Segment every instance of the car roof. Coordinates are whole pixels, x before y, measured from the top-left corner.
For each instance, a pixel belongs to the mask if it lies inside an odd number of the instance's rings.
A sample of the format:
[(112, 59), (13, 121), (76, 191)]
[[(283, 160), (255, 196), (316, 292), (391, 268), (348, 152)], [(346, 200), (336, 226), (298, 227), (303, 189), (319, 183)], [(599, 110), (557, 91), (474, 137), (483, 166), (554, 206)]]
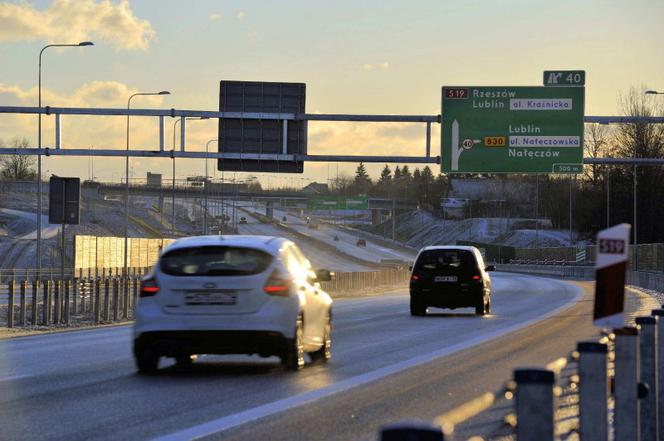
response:
[(469, 251), (474, 253), (480, 250), (473, 246), (455, 245), (436, 245), (434, 246), (427, 246), (421, 249), (420, 252), (424, 251), (437, 250), (462, 250)]
[(186, 248), (208, 246), (225, 246), (240, 247), (256, 249), (266, 252), (274, 256), (278, 255), (280, 249), (285, 245), (293, 243), (289, 240), (281, 237), (269, 236), (241, 235), (208, 235), (206, 236), (193, 236), (179, 239), (173, 242), (164, 248), (163, 252)]

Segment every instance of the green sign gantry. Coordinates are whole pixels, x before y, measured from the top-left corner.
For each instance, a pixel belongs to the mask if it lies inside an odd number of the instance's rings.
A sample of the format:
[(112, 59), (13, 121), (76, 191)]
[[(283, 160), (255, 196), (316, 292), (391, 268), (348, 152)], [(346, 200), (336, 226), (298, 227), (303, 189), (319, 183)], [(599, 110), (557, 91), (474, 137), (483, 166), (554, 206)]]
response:
[(368, 210), (368, 198), (364, 195), (344, 197), (345, 196), (325, 195), (318, 195), (320, 196), (315, 196), (308, 200), (308, 210)]
[(581, 173), (583, 160), (584, 108), (584, 87), (477, 87), (467, 86), (463, 87), (443, 87), (442, 96), (441, 171), (447, 173)]

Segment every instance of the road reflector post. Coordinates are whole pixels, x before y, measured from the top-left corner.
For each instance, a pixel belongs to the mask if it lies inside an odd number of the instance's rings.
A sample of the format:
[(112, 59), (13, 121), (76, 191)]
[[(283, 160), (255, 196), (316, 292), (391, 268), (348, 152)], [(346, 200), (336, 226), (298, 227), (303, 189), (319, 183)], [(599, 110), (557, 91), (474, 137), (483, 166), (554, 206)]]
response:
[(132, 311), (132, 317), (135, 317), (135, 313), (138, 299), (138, 294), (140, 282), (140, 278), (135, 278), (133, 281), (133, 285), (132, 306), (133, 304)]
[(8, 305), (7, 328), (14, 328), (14, 288), (15, 282), (13, 278), (8, 281)]
[(657, 335), (656, 339), (657, 349), (657, 384), (658, 428), (658, 436), (660, 441), (664, 441), (664, 395), (664, 369), (664, 309), (655, 309), (651, 311), (651, 315), (658, 317), (657, 326)]
[(95, 323), (99, 323), (101, 320), (101, 306), (100, 308), (101, 300), (101, 280), (98, 276), (94, 282), (94, 303), (93, 307), (94, 315), (94, 319)]
[[(71, 287), (71, 279), (66, 279), (68, 280), (63, 281), (64, 285), (64, 321), (68, 326), (70, 323), (71, 309), (71, 305), (70, 303), (71, 299), (70, 295)], [(74, 303), (74, 311), (76, 311), (76, 303)], [(74, 298), (75, 300), (75, 295)]]
[(628, 260), (628, 248), (630, 229), (630, 225), (625, 223), (600, 231), (597, 235), (597, 253), (595, 275), (596, 280), (593, 319), (593, 325), (600, 327), (618, 328), (624, 325), (623, 313), (624, 309), (624, 293)]
[(32, 290), (31, 313), (31, 325), (37, 325), (38, 307), (38, 295), (40, 284), (38, 277), (32, 283)]
[(50, 308), (51, 302), (50, 296), (51, 284), (51, 280), (47, 279), (43, 282), (42, 291), (43, 295), (42, 314), (42, 324), (48, 325), (50, 320)]
[(120, 291), (120, 278), (116, 276), (112, 281), (113, 307), (113, 316), (112, 320), (115, 322), (118, 321), (119, 315)]
[(380, 441), (442, 441), (446, 440), (443, 430), (439, 427), (425, 423), (413, 422), (405, 422), (403, 423), (398, 423), (382, 427), (380, 433)]
[(615, 402), (614, 419), (614, 431), (616, 440), (639, 440), (638, 387), (639, 378), (638, 365), (639, 339), (637, 327), (625, 327), (614, 330), (615, 338), (615, 363), (614, 398)]
[(640, 423), (641, 441), (657, 441), (657, 397), (658, 393), (657, 386), (657, 328), (658, 318), (653, 316), (642, 316), (635, 319), (636, 324), (640, 326), (639, 348), (640, 382), (648, 385), (648, 392), (646, 396), (642, 398), (639, 404), (640, 412)]
[(60, 323), (62, 319), (62, 286), (63, 280), (56, 280), (54, 284), (54, 323)]
[(579, 418), (580, 438), (585, 441), (606, 441), (608, 437), (608, 416), (607, 405), (608, 401), (607, 360), (608, 348), (606, 344), (586, 341), (577, 343), (577, 350), (579, 354)]
[(23, 280), (20, 285), (20, 302), (19, 319), (19, 323), (22, 327), (26, 325), (27, 317), (27, 303), (26, 299), (27, 285), (28, 284), (27, 280)]
[(516, 395), (516, 402), (517, 424), (516, 432), (518, 441), (554, 441), (554, 389), (555, 375), (553, 371), (544, 369), (515, 369), (514, 374), (514, 380), (517, 384)]
[(110, 318), (110, 279), (105, 277), (104, 282), (104, 290), (103, 321), (108, 322)]

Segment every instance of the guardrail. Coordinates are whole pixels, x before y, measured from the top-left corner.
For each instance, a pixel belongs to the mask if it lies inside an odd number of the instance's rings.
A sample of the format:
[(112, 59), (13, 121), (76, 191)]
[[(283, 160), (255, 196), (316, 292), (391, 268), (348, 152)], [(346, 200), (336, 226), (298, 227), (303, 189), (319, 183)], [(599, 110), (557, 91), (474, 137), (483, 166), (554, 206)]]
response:
[[(607, 331), (597, 340), (578, 342), (576, 349), (565, 358), (558, 359), (542, 369), (514, 369), (512, 380), (498, 391), (483, 394), (438, 417), (431, 423), (400, 423), (388, 425), (380, 429), (380, 441), (441, 441), (459, 439), (516, 439), (520, 441), (552, 441), (556, 439), (580, 439), (584, 441), (604, 441), (608, 439), (638, 441), (655, 441), (664, 438), (664, 309), (653, 309), (650, 316), (640, 316), (635, 319), (636, 325)], [(473, 419), (485, 412), (492, 412), (487, 421), (471, 425)]]
[[(0, 282), (0, 322), (9, 328), (33, 326), (74, 325), (85, 325), (115, 323), (133, 319), (140, 286), (140, 280), (150, 269), (146, 268), (132, 274), (127, 278), (105, 272), (87, 277), (83, 275), (75, 278), (67, 278), (63, 281), (55, 279), (39, 280), (17, 274), (5, 282)], [(375, 290), (384, 287), (397, 287), (406, 285), (411, 273), (406, 269), (380, 269), (376, 271), (362, 272), (344, 272), (336, 273), (331, 281), (321, 283), (321, 288), (334, 296), (352, 295), (362, 290)]]

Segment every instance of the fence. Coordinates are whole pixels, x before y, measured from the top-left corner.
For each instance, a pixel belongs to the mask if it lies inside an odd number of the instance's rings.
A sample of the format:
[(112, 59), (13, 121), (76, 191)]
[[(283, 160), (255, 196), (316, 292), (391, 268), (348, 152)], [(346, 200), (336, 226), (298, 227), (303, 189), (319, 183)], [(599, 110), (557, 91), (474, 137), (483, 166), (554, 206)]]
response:
[[(654, 441), (664, 439), (664, 309), (654, 309), (649, 316), (636, 317), (636, 325), (607, 331), (598, 340), (578, 342), (577, 347), (569, 356), (552, 362), (543, 369), (515, 369), (513, 379), (498, 391), (486, 393), (436, 418), (432, 424), (397, 423), (383, 427), (380, 432), (380, 441), (443, 441), (453, 439), (516, 439), (520, 441), (552, 441), (556, 439), (580, 439), (584, 441), (605, 441), (609, 439), (636, 441)], [(493, 424), (467, 424), (482, 413), (492, 413), (489, 418)], [(481, 435), (471, 430), (483, 425)]]
[[(51, 279), (41, 280), (23, 276), (19, 274), (5, 282), (0, 282), (0, 319), (8, 328), (29, 326), (74, 325), (98, 324), (119, 322), (133, 319), (140, 286), (140, 280), (150, 269), (146, 267), (132, 271), (127, 279), (123, 278), (121, 269), (109, 270), (104, 269), (98, 274), (80, 271), (72, 278), (67, 278), (63, 281)], [(331, 281), (321, 283), (321, 287), (330, 294), (340, 296), (361, 290), (374, 290), (382, 286), (387, 287), (403, 286), (407, 283), (410, 273), (405, 269), (382, 269), (377, 271), (367, 272), (344, 272), (335, 274)]]

